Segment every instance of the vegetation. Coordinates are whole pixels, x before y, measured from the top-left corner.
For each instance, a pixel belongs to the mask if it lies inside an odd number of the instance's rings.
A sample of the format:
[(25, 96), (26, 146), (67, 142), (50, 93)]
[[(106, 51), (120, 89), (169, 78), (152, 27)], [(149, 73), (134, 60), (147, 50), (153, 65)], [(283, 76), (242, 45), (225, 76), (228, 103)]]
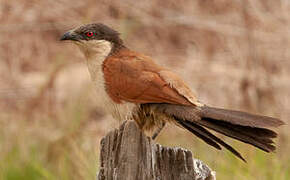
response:
[[(159, 63), (173, 69), (183, 77), (199, 95), (201, 101), (214, 106), (237, 109), (255, 113), (278, 117), (287, 122), (290, 117), (290, 60), (290, 33), (288, 29), (290, 20), (290, 5), (285, 1), (252, 0), (240, 1), (213, 1), (203, 0), (178, 2), (174, 0), (162, 1), (147, 1), (136, 3), (132, 0), (122, 1), (97, 1), (93, 0), (81, 1), (64, 0), (52, 1), (16, 0), (0, 0), (0, 180), (24, 180), (45, 179), (49, 180), (94, 179), (98, 170), (99, 144), (101, 137), (120, 124), (99, 110), (94, 100), (95, 95), (83, 57), (75, 46), (57, 41), (63, 32), (82, 23), (101, 22), (119, 29), (128, 47), (152, 56)], [(290, 179), (290, 142), (289, 126), (279, 129), (280, 135), (276, 141), (278, 148), (275, 154), (266, 154), (247, 145), (226, 139), (241, 151), (249, 163), (245, 164), (226, 151), (216, 151), (183, 130), (168, 125), (156, 140), (163, 145), (172, 146), (181, 146), (192, 151), (195, 157), (201, 159), (217, 172), (218, 179), (277, 180)]]

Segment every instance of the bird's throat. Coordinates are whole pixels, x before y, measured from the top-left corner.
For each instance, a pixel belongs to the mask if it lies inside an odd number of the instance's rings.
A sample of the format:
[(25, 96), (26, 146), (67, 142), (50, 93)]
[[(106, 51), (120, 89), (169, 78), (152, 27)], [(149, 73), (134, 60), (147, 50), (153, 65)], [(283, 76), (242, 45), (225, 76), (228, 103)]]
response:
[(112, 45), (109, 41), (103, 40), (91, 40), (89, 41), (83, 41), (77, 44), (85, 56), (87, 60), (93, 60), (102, 61), (109, 55), (111, 51), (113, 46)]

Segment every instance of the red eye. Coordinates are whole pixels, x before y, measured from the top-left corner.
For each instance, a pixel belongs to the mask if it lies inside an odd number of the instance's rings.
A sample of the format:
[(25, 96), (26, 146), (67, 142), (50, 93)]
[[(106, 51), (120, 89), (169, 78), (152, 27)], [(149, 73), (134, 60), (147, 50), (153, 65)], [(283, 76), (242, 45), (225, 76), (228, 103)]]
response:
[(87, 32), (86, 35), (88, 37), (92, 37), (93, 36), (93, 32)]

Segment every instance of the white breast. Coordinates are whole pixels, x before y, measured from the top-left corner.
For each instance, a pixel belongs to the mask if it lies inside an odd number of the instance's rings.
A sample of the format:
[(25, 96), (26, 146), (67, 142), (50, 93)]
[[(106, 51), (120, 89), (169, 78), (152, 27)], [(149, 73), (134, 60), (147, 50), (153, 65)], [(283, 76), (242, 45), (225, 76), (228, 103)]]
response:
[(120, 120), (126, 120), (131, 118), (133, 112), (136, 107), (136, 105), (132, 103), (126, 102), (121, 103), (123, 104), (117, 104), (110, 98), (105, 89), (105, 81), (103, 72), (102, 67), (103, 62), (110, 52), (112, 47), (110, 42), (103, 40), (97, 40), (93, 41), (86, 41), (85, 44), (82, 43), (78, 45), (85, 55), (87, 59), (88, 70), (89, 70), (92, 80), (96, 89), (97, 95), (97, 101), (99, 106), (105, 111), (111, 114), (115, 119)]

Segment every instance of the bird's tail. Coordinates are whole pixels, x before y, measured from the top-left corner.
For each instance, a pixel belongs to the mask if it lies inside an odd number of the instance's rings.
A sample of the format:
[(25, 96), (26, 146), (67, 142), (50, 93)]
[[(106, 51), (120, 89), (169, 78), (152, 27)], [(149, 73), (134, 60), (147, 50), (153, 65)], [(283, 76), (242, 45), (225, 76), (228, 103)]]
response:
[(266, 152), (271, 152), (275, 150), (274, 143), (272, 139), (277, 137), (277, 133), (269, 129), (270, 128), (277, 127), (284, 124), (284, 122), (278, 119), (264, 116), (255, 115), (244, 112), (222, 109), (205, 106), (199, 107), (165, 104), (154, 104), (154, 110), (160, 113), (164, 113), (169, 116), (173, 118), (178, 124), (189, 131), (194, 134), (208, 144), (220, 150), (222, 146), (244, 161), (245, 160), (238, 151), (207, 130), (210, 129), (227, 136), (243, 142), (254, 146)]

